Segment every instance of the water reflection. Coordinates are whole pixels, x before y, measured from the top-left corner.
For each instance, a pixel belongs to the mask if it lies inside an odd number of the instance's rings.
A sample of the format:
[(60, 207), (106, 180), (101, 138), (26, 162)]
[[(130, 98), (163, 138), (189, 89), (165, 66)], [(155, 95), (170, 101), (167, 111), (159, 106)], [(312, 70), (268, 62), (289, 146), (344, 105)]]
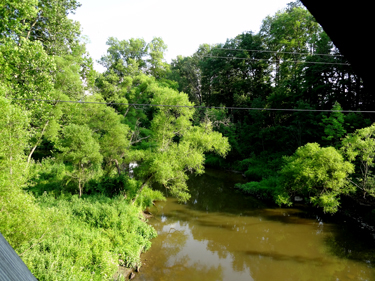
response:
[[(193, 178), (189, 182), (192, 198), (187, 204), (178, 204), (175, 199), (169, 198), (167, 202), (159, 202), (152, 211), (156, 215), (150, 222), (160, 234), (153, 242), (151, 250), (142, 256), (144, 264), (138, 280), (257, 280), (375, 280), (374, 269), (374, 241), (366, 240), (363, 245), (357, 232), (344, 229), (326, 218), (322, 219), (322, 214), (317, 215), (299, 208), (273, 208), (252, 198), (236, 192), (231, 187), (242, 178), (234, 178), (232, 174), (219, 173), (215, 171), (210, 171), (204, 176)], [(362, 246), (367, 245), (367, 250)]]

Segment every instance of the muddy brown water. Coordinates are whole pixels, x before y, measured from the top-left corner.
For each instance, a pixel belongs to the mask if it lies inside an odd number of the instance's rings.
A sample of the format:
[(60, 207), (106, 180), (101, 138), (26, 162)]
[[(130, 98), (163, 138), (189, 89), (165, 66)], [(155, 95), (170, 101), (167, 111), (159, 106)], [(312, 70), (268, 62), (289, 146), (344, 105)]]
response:
[(180, 204), (171, 197), (165, 202), (157, 202), (155, 207), (149, 209), (155, 216), (148, 221), (158, 231), (158, 237), (152, 240), (152, 248), (141, 257), (143, 265), (135, 280), (182, 280), (246, 280), (265, 281), (276, 280), (280, 281), (287, 280), (295, 281), (300, 280), (375, 280), (375, 241), (373, 235), (345, 217), (324, 215), (318, 210), (301, 207), (287, 208), (278, 208), (241, 193), (233, 189), (234, 184), (243, 180), (241, 175), (215, 170), (207, 169), (204, 175), (191, 178), (188, 183), (192, 198), (185, 204)]

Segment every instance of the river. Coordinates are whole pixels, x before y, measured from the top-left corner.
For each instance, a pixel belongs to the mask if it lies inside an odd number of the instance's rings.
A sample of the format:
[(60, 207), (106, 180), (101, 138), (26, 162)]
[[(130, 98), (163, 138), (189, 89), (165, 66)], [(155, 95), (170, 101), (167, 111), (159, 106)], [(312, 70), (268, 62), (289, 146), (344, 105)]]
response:
[(298, 281), (303, 280), (369, 280), (375, 280), (375, 241), (373, 235), (344, 217), (324, 215), (318, 210), (301, 206), (292, 208), (278, 208), (245, 195), (233, 188), (234, 184), (243, 181), (241, 175), (210, 169), (202, 176), (192, 176), (188, 183), (192, 198), (185, 204), (179, 204), (174, 198), (168, 198), (166, 202), (158, 202), (150, 210), (155, 216), (148, 221), (158, 231), (158, 237), (152, 240), (152, 248), (141, 257), (143, 265), (135, 280), (175, 280), (179, 281), (188, 280), (253, 280), (257, 281), (284, 280)]

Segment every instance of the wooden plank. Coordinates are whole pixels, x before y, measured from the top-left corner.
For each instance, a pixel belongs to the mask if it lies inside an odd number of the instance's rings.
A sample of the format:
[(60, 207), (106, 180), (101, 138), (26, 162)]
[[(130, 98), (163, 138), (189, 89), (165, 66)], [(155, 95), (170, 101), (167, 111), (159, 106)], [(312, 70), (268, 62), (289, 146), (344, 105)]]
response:
[(14, 250), (0, 232), (0, 281), (35, 281), (37, 280)]

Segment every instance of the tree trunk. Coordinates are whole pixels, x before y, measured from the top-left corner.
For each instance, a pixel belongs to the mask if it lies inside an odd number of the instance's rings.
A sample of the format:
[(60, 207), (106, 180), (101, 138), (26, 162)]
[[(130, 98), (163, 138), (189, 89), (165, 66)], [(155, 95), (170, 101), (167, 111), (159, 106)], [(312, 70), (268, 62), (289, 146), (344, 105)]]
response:
[(28, 157), (27, 164), (28, 162), (28, 165), (31, 160), (32, 155), (37, 147), (40, 143), (46, 129), (49, 123), (49, 121), (48, 119), (44, 126), (40, 136), (34, 147), (32, 149)]
[(79, 195), (80, 199), (82, 195), (81, 180), (82, 179), (79, 179)]
[(82, 165), (84, 164), (80, 163), (79, 166), (79, 195), (80, 199), (82, 195), (82, 191), (83, 187), (81, 182), (82, 180)]
[(142, 191), (145, 186), (146, 186), (149, 181), (153, 176), (154, 175), (150, 175), (142, 185), (136, 196), (133, 200), (132, 204), (134, 204), (139, 195)]
[(121, 171), (118, 160), (117, 159), (113, 159), (113, 163), (114, 161), (118, 172), (119, 177), (121, 173)]
[(146, 186), (149, 181), (153, 176), (154, 175), (150, 175), (142, 185), (139, 191), (139, 193), (142, 192), (143, 188)]

